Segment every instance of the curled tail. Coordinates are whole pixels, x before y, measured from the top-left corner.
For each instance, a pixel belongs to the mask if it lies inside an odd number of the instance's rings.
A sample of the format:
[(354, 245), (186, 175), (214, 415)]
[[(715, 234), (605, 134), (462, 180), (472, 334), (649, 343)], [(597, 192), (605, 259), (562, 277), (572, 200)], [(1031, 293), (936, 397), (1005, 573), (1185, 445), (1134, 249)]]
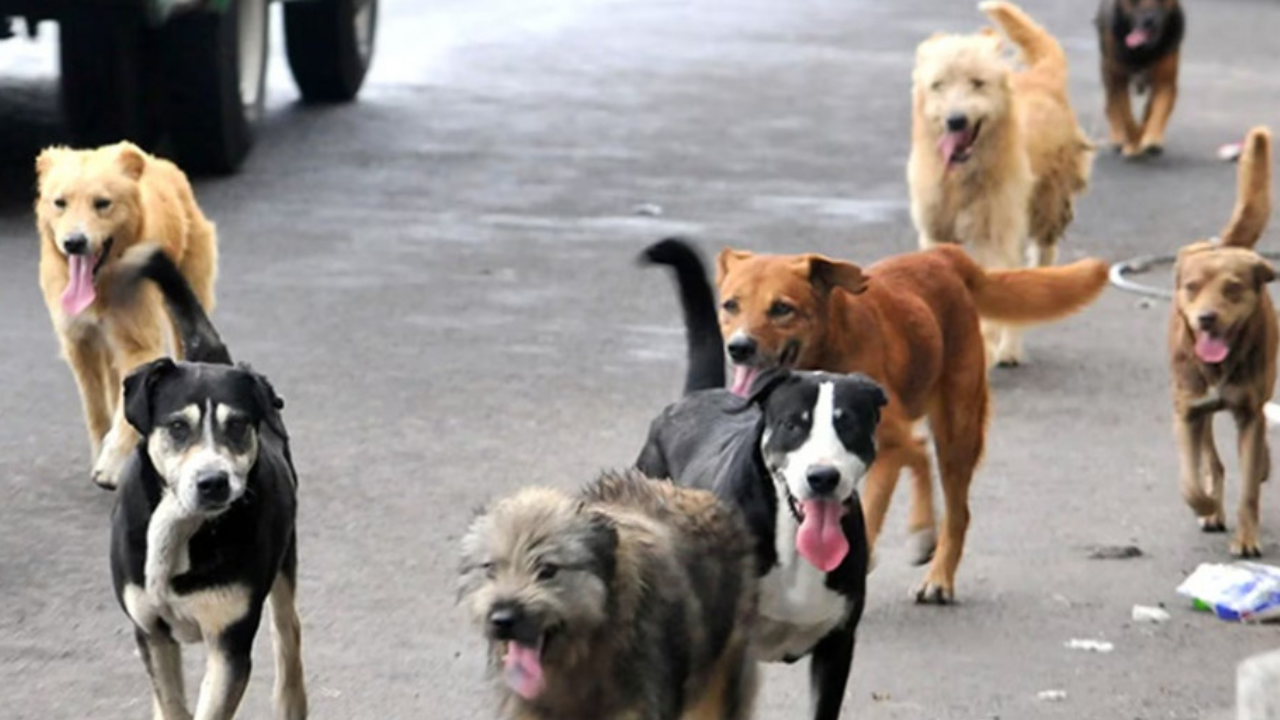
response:
[(946, 252), (968, 288), (982, 318), (1010, 324), (1038, 324), (1061, 319), (1080, 310), (1095, 300), (1107, 285), (1108, 264), (1092, 257), (1061, 266), (1017, 269), (984, 269), (958, 247), (944, 246), (934, 251)]
[(155, 283), (163, 295), (171, 317), (177, 328), (183, 345), (184, 357), (188, 361), (230, 365), (232, 361), (229, 353), (198, 299), (180, 270), (158, 245), (146, 244), (129, 249), (120, 262), (122, 282), (133, 283), (145, 278)]
[(1271, 183), (1271, 134), (1267, 128), (1259, 126), (1252, 129), (1246, 138), (1239, 161), (1237, 200), (1231, 219), (1221, 233), (1221, 245), (1253, 249), (1268, 223), (1272, 210)]
[(680, 238), (670, 238), (658, 242), (645, 249), (639, 258), (642, 263), (667, 266), (672, 269), (678, 288), (685, 321), (688, 350), (687, 360), (688, 364), (684, 394), (706, 389), (724, 388), (726, 381), (723, 342), (717, 319), (714, 293), (702, 258), (690, 243)]
[(978, 4), (979, 9), (990, 17), (1001, 29), (1021, 50), (1025, 64), (1031, 68), (1044, 67), (1065, 72), (1067, 65), (1066, 55), (1060, 43), (1046, 30), (1015, 4), (1008, 2), (988, 0)]

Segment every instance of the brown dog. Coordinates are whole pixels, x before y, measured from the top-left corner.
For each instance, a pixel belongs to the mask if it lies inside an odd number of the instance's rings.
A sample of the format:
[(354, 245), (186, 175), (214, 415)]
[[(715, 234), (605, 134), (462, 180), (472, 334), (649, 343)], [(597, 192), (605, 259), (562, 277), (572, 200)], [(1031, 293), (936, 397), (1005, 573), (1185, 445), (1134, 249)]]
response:
[[(1185, 16), (1178, 0), (1102, 0), (1095, 21), (1099, 35), (1102, 79), (1106, 94), (1106, 111), (1113, 147), (1127, 157), (1161, 153), (1165, 131), (1176, 100), (1180, 46), (1185, 32)], [(1141, 92), (1149, 87), (1150, 95), (1140, 127), (1133, 119), (1129, 90), (1135, 86)]]
[(1272, 266), (1252, 250), (1270, 217), (1271, 134), (1264, 128), (1256, 128), (1248, 135), (1240, 162), (1237, 206), (1219, 241), (1201, 241), (1180, 250), (1176, 268), (1176, 297), (1171, 315), (1169, 341), (1176, 436), (1180, 450), (1182, 495), (1206, 532), (1225, 532), (1224, 469), (1213, 442), (1212, 416), (1220, 410), (1230, 410), (1238, 428), (1242, 483), (1237, 532), (1230, 547), (1233, 556), (1254, 557), (1260, 556), (1259, 523), (1260, 484), (1269, 476), (1270, 456), (1265, 434), (1264, 406), (1271, 396), (1275, 385), (1278, 337), (1277, 318), (1266, 285), (1277, 278)]
[(869, 542), (874, 547), (901, 467), (909, 467), (915, 480), (909, 527), (922, 541), (918, 561), (925, 562), (933, 549), (934, 518), (928, 454), (914, 431), (917, 422), (927, 418), (936, 449), (946, 506), (941, 539), (931, 566), (916, 595), (920, 602), (948, 602), (953, 598), (955, 577), (969, 521), (968, 496), (972, 475), (983, 451), (988, 409), (988, 383), (980, 318), (1015, 324), (1046, 322), (1072, 313), (1095, 299), (1106, 284), (1107, 264), (1097, 260), (1084, 260), (1061, 267), (986, 271), (958, 247), (945, 246), (886, 259), (867, 268), (814, 255), (773, 256), (726, 249), (718, 257), (718, 285), (721, 301), (720, 324), (728, 353), (735, 366), (733, 388), (740, 392), (750, 387), (760, 371), (779, 366), (865, 374), (880, 383), (889, 396), (877, 433), (878, 453), (862, 497)]
[(87, 151), (58, 147), (45, 149), (36, 160), (39, 197), (34, 205), (40, 242), (39, 279), (50, 317), (78, 386), (93, 453), (92, 480), (104, 487), (114, 487), (121, 467), (137, 442), (137, 435), (124, 420), (121, 399), (121, 378), (137, 367), (165, 354), (166, 345), (179, 354), (180, 348), (159, 293), (149, 285), (126, 298), (118, 290), (115, 264), (129, 248), (143, 241), (156, 242), (178, 266), (207, 312), (212, 311), (217, 259), (215, 228), (199, 210), (186, 176), (172, 163), (149, 155), (128, 142)]

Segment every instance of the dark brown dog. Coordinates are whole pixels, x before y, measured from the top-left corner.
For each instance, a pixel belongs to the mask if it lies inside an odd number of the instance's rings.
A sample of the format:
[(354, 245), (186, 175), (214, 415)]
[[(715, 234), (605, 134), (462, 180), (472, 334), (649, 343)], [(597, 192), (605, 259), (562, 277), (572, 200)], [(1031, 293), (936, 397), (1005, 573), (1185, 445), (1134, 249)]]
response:
[(866, 268), (814, 255), (760, 255), (726, 248), (719, 256), (720, 327), (734, 370), (734, 391), (752, 387), (758, 373), (778, 366), (866, 374), (882, 386), (888, 397), (877, 432), (878, 451), (862, 496), (869, 544), (874, 548), (901, 468), (909, 467), (915, 481), (909, 523), (920, 547), (916, 559), (926, 563), (933, 550), (934, 524), (930, 462), (923, 440), (915, 436), (915, 425), (927, 418), (934, 442), (946, 505), (941, 537), (925, 580), (916, 590), (917, 601), (943, 603), (953, 600), (955, 576), (969, 523), (968, 488), (984, 447), (988, 404), (987, 365), (979, 318), (1014, 324), (1042, 323), (1069, 315), (1096, 299), (1106, 284), (1107, 264), (1093, 258), (1058, 267), (986, 271), (957, 246), (945, 245), (933, 249), (888, 258)]
[[(1161, 153), (1165, 130), (1176, 100), (1180, 45), (1184, 36), (1185, 17), (1178, 0), (1102, 0), (1096, 18), (1102, 57), (1102, 78), (1106, 94), (1106, 113), (1110, 127), (1110, 138), (1114, 147), (1126, 157)], [(1130, 100), (1130, 88), (1135, 87), (1140, 92), (1149, 87), (1150, 95), (1140, 127), (1134, 120)]]
[(1259, 523), (1260, 484), (1269, 476), (1270, 456), (1265, 434), (1264, 406), (1271, 397), (1276, 378), (1278, 332), (1276, 315), (1266, 284), (1277, 279), (1273, 268), (1253, 249), (1270, 216), (1270, 133), (1264, 128), (1255, 128), (1248, 136), (1241, 158), (1237, 206), (1219, 241), (1198, 241), (1179, 251), (1176, 273), (1176, 298), (1171, 316), (1169, 340), (1176, 435), (1180, 450), (1182, 495), (1208, 533), (1225, 531), (1223, 500), (1224, 470), (1212, 436), (1212, 414), (1229, 409), (1238, 427), (1242, 485), (1237, 532), (1231, 544), (1231, 554), (1250, 558), (1260, 556)]

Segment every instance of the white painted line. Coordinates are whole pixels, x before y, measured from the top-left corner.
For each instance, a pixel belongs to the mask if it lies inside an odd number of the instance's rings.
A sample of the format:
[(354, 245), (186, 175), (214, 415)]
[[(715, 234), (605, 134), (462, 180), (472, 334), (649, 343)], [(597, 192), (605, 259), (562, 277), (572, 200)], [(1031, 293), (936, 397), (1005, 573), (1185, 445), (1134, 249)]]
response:
[(1280, 425), (1280, 404), (1273, 402), (1268, 402), (1264, 407), (1264, 414), (1267, 420), (1268, 424), (1273, 426)]

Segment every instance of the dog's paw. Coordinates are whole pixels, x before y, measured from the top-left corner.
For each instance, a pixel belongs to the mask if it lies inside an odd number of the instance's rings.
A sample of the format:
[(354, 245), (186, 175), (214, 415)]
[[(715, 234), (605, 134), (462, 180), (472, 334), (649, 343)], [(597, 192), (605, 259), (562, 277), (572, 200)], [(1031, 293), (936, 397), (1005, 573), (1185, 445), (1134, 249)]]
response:
[(1017, 358), (1005, 358), (997, 360), (996, 366), (1000, 368), (1018, 368), (1021, 364), (1021, 360)]
[(926, 580), (922, 585), (912, 591), (917, 604), (947, 605), (954, 603), (954, 589)]
[(1120, 149), (1120, 153), (1123, 158), (1129, 160), (1135, 160), (1143, 158), (1143, 153), (1139, 145), (1126, 143)]
[(1161, 143), (1155, 142), (1151, 142), (1149, 143), (1145, 143), (1141, 146), (1139, 151), (1142, 156), (1147, 157), (1154, 157), (1163, 154), (1163, 147)]
[(1245, 559), (1258, 558), (1262, 555), (1260, 545), (1256, 538), (1244, 538), (1237, 536), (1232, 542), (1230, 546), (1230, 552), (1232, 556)]
[(910, 561), (912, 565), (919, 566), (925, 565), (933, 559), (936, 548), (937, 538), (935, 528), (925, 528), (910, 533), (907, 539), (907, 548)]
[(1219, 515), (1210, 515), (1212, 516), (1200, 517), (1198, 520), (1202, 532), (1209, 533), (1222, 533), (1227, 531), (1225, 520)]
[(120, 451), (113, 442), (104, 443), (104, 448), (97, 459), (91, 472), (91, 479), (94, 484), (103, 489), (114, 490), (118, 485), (120, 476), (128, 459), (128, 451)]
[(878, 553), (874, 548), (870, 553), (868, 559), (867, 574), (870, 575), (875, 570), (878, 565)]

